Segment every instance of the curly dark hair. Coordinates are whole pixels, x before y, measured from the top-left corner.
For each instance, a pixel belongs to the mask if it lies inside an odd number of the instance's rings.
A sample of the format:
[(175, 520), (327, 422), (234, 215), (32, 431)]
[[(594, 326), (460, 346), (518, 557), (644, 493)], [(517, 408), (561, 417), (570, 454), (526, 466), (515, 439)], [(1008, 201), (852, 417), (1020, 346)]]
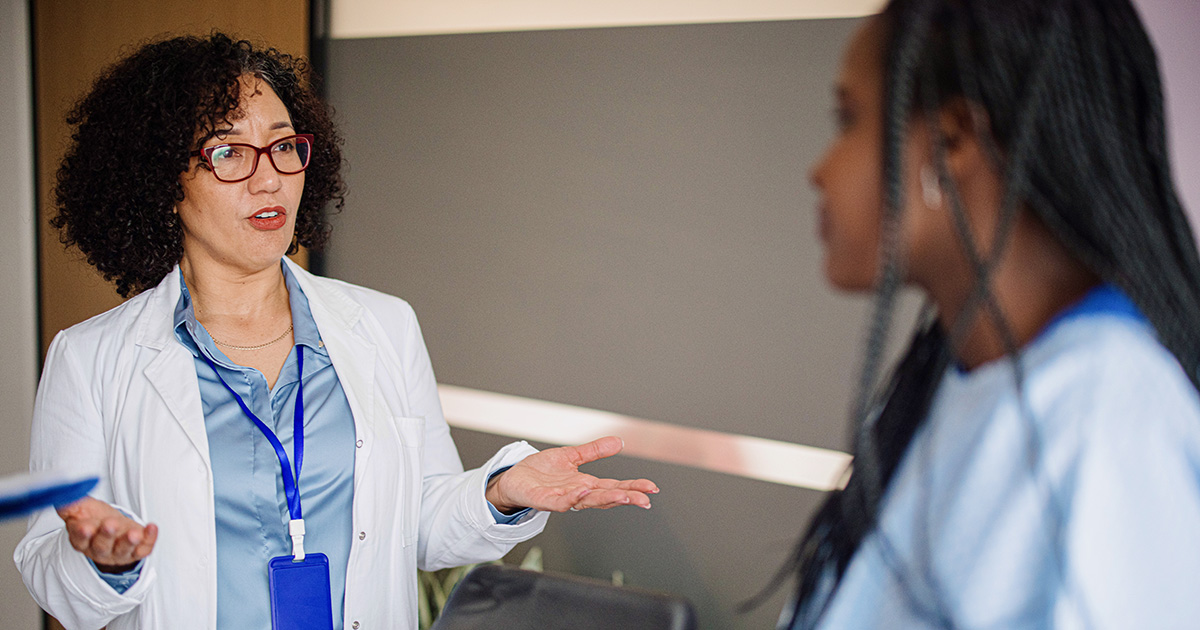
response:
[(190, 156), (239, 108), (242, 76), (253, 75), (270, 85), (286, 107), (297, 133), (313, 133), (315, 140), (289, 255), (302, 246), (319, 251), (328, 240), (329, 228), (323, 214), (330, 201), (336, 213), (344, 206), (345, 185), (340, 174), (342, 140), (332, 121), (330, 108), (320, 99), (315, 89), (317, 78), (305, 60), (218, 33), (205, 37), (186, 36), (148, 43), (104, 71), (86, 95), (76, 103), (66, 120), (73, 128), (70, 145), (58, 171), (55, 192), (57, 215), (50, 221), (65, 245), (77, 247), (123, 298), (157, 285), (183, 257), (183, 229), (172, 209), (185, 197), (179, 176), (189, 170)]

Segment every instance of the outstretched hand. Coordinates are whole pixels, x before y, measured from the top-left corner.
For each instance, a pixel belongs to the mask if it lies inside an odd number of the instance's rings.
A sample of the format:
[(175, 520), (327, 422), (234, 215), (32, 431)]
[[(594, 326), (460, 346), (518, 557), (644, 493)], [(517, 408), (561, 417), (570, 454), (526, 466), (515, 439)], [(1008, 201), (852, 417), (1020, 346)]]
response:
[(64, 520), (71, 545), (94, 562), (101, 571), (107, 573), (121, 573), (131, 569), (152, 551), (159, 529), (153, 524), (142, 526), (107, 503), (90, 497), (85, 498), (57, 509), (59, 516)]
[(628, 480), (601, 479), (578, 471), (580, 465), (618, 454), (624, 448), (621, 438), (609, 436), (578, 446), (567, 446), (545, 450), (530, 456), (493, 478), (488, 485), (486, 498), (498, 511), (511, 513), (527, 507), (539, 510), (559, 512), (592, 508), (606, 509), (623, 505), (634, 505), (648, 509), (651, 507), (649, 495), (659, 491), (654, 483), (646, 479)]

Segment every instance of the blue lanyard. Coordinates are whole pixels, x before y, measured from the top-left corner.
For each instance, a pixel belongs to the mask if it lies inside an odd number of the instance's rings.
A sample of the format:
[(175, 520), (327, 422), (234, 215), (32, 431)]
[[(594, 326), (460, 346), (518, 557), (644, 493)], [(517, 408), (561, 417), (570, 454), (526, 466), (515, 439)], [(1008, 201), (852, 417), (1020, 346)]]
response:
[(302, 541), (304, 531), (302, 511), (298, 482), (302, 467), (304, 446), (303, 437), (303, 346), (297, 344), (298, 383), (294, 413), (294, 441), (295, 471), (294, 476), (284, 447), (271, 429), (251, 411), (240, 396), (223, 378), (214, 362), (203, 352), (199, 354), (213, 369), (220, 381), (233, 396), (243, 412), (261, 431), (273, 447), (281, 465), (283, 485), (291, 519), (289, 526), (289, 532), (293, 539), (293, 551), (298, 561), (304, 558)]

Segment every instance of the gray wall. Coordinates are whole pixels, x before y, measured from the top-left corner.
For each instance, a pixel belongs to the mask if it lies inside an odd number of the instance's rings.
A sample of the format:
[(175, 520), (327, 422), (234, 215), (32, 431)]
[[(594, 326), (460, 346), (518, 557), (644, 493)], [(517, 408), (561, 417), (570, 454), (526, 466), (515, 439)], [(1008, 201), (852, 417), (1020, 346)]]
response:
[[(28, 469), (29, 421), (34, 392), (37, 366), (37, 340), (35, 320), (35, 265), (34, 192), (29, 42), (26, 0), (1, 0), (0, 5), (0, 96), (0, 138), (4, 139), (5, 150), (0, 151), (0, 220), (5, 228), (0, 231), (0, 346), (4, 350), (4, 359), (0, 364), (0, 467), (0, 476), (22, 472)], [(24, 520), (0, 522), (0, 627), (16, 630), (31, 630), (42, 627), (38, 609), (29, 596), (10, 558), (13, 550), (26, 529)]]
[[(328, 274), (405, 297), (416, 307), (441, 382), (598, 408), (655, 420), (844, 449), (844, 423), (865, 315), (866, 301), (836, 296), (824, 285), (807, 171), (830, 135), (831, 86), (842, 46), (856, 20), (828, 20), (483, 34), (334, 41), (328, 86), (346, 138), (351, 194), (345, 214), (336, 218)], [(617, 510), (555, 517), (539, 541), (549, 567), (597, 577), (622, 569), (629, 583), (683, 593), (700, 607), (705, 628), (770, 627), (781, 608), (781, 597), (746, 618), (733, 615), (734, 604), (766, 583), (821, 497), (815, 492), (621, 457), (592, 467), (594, 474), (653, 477), (663, 489), (652, 511)], [(505, 440), (458, 430), (454, 434), (468, 466), (480, 463)]]

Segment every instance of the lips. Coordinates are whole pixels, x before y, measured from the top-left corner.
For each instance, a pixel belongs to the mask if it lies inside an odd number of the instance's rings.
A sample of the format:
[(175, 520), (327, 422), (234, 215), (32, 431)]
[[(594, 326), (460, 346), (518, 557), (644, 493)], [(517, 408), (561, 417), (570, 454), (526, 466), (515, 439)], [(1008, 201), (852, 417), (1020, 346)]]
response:
[(275, 206), (261, 209), (252, 216), (247, 219), (255, 229), (266, 231), (271, 231), (281, 229), (286, 223), (287, 218), (284, 208), (280, 206)]

